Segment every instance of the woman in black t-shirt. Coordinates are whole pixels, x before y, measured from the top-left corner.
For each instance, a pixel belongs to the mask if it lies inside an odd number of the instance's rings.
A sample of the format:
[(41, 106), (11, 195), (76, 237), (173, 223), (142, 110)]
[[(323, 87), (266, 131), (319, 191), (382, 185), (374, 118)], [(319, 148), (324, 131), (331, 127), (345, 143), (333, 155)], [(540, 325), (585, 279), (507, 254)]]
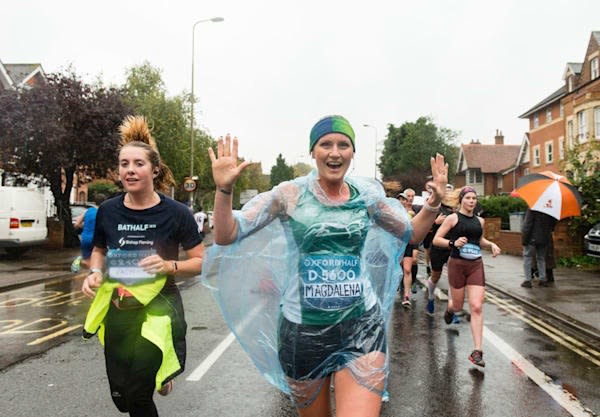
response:
[(494, 257), (500, 254), (500, 249), (495, 243), (491, 242), (483, 237), (484, 220), (474, 214), (477, 203), (477, 195), (474, 189), (468, 186), (461, 189), (458, 196), (459, 208), (458, 212), (448, 215), (434, 237), (433, 244), (441, 248), (450, 248), (450, 258), (448, 262), (448, 276), (451, 302), (443, 317), (448, 325), (453, 321), (455, 311), (462, 311), (466, 289), (471, 317), (470, 323), (474, 344), (474, 349), (468, 359), (473, 363), (481, 367), (485, 366), (482, 349), (483, 321), (483, 314), (482, 310), (485, 294), (485, 280), (483, 263), (481, 257), (481, 247), (490, 248)]
[[(87, 316), (84, 328), (84, 337), (90, 337), (98, 331), (104, 345), (107, 373), (113, 402), (121, 412), (128, 412), (130, 416), (159, 416), (152, 397), (155, 390), (165, 396), (171, 391), (174, 377), (184, 370), (186, 350), (185, 341), (186, 326), (181, 297), (175, 282), (175, 275), (200, 275), (204, 249), (201, 236), (191, 213), (186, 206), (156, 192), (168, 190), (174, 182), (170, 169), (161, 162), (156, 146), (144, 118), (128, 116), (120, 128), (122, 145), (119, 154), (119, 177), (125, 193), (104, 202), (97, 214), (90, 272), (84, 281), (82, 291), (94, 299)], [(178, 260), (179, 245), (187, 252), (186, 260)]]

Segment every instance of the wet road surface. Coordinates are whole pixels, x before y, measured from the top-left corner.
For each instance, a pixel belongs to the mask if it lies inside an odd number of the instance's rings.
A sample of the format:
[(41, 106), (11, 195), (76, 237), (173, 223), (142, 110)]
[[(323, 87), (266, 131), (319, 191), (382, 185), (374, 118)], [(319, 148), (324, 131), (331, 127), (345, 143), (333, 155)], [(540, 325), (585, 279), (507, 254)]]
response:
[[(512, 302), (490, 292), (485, 307), (484, 357), (487, 363), (485, 370), (475, 370), (467, 358), (473, 347), (468, 322), (449, 326), (442, 321), (444, 302), (437, 302), (434, 318), (425, 314), (425, 295), (419, 292), (412, 310), (404, 310), (397, 299), (390, 332), (391, 374), (389, 381), (390, 402), (384, 404), (381, 416), (591, 416), (600, 409), (600, 370), (598, 352), (592, 347), (579, 344), (551, 326), (543, 326)], [(86, 342), (81, 339), (81, 325), (89, 302), (79, 291), (80, 279), (42, 284), (0, 294), (0, 340), (2, 344), (0, 381), (5, 388), (0, 393), (0, 403), (6, 404), (6, 415), (33, 416), (45, 415), (58, 416), (120, 416), (109, 397), (102, 352), (96, 338)], [(232, 339), (208, 290), (193, 280), (181, 285), (188, 325), (188, 369), (176, 380), (174, 392), (166, 398), (156, 397), (161, 415), (186, 416), (209, 415), (258, 416), (295, 416), (288, 399), (265, 381), (254, 368), (238, 343)], [(200, 379), (194, 377), (203, 364), (204, 370)], [(214, 358), (210, 365), (205, 364), (208, 357)]]

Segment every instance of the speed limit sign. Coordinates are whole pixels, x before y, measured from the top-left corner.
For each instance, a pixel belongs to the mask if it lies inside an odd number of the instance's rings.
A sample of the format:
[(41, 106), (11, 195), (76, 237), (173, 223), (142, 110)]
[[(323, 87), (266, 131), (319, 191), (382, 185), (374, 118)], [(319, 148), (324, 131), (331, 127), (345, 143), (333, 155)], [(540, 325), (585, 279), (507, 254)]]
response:
[(195, 181), (192, 179), (186, 179), (183, 184), (184, 190), (188, 192), (192, 192), (196, 190), (197, 185)]

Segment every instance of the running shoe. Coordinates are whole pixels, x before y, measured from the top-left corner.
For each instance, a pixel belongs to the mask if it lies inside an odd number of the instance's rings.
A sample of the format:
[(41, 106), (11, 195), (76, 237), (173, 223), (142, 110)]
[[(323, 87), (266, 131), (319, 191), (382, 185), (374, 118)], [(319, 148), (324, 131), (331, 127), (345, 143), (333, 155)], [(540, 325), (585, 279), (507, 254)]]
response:
[(173, 380), (169, 380), (167, 383), (162, 386), (160, 390), (158, 390), (158, 393), (163, 396), (166, 396), (172, 391), (173, 387)]
[(432, 299), (430, 300), (428, 299), (426, 308), (429, 315), (433, 315), (435, 307), (434, 306), (434, 300)]
[(445, 323), (449, 325), (450, 324), (452, 323), (454, 316), (454, 314), (449, 312), (447, 309), (444, 314), (444, 319)]
[(80, 271), (82, 257), (81, 256), (77, 256), (73, 261), (71, 265), (71, 272), (76, 273)]
[(469, 357), (469, 360), (474, 364), (481, 367), (485, 367), (485, 362), (483, 359), (483, 352), (480, 350), (473, 350)]
[(458, 324), (460, 323), (460, 319), (456, 314), (452, 313), (450, 313), (447, 309), (444, 314), (444, 319), (445, 323), (449, 325), (452, 324)]
[(407, 295), (405, 295), (402, 302), (402, 306), (406, 308), (410, 308), (411, 306), (411, 301), (409, 296)]
[(413, 282), (411, 288), (411, 292), (414, 294), (416, 294), (418, 290), (417, 291), (417, 286), (416, 282)]

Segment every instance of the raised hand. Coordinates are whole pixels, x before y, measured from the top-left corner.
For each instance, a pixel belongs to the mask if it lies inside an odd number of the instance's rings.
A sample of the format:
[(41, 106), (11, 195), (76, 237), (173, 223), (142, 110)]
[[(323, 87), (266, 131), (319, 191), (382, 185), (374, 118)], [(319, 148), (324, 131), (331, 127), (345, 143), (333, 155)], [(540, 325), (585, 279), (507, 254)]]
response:
[(445, 194), (447, 182), (448, 182), (448, 165), (445, 161), (444, 156), (438, 153), (436, 156), (431, 158), (432, 181), (427, 183), (427, 187), (431, 192), (432, 196), (429, 202), (432, 206), (436, 206), (440, 204)]
[(237, 179), (241, 173), (251, 162), (245, 161), (238, 165), (238, 140), (235, 136), (232, 141), (230, 134), (227, 134), (224, 139), (220, 136), (217, 142), (217, 155), (215, 156), (213, 149), (209, 147), (208, 151), (211, 162), (213, 177), (216, 187), (231, 190)]

